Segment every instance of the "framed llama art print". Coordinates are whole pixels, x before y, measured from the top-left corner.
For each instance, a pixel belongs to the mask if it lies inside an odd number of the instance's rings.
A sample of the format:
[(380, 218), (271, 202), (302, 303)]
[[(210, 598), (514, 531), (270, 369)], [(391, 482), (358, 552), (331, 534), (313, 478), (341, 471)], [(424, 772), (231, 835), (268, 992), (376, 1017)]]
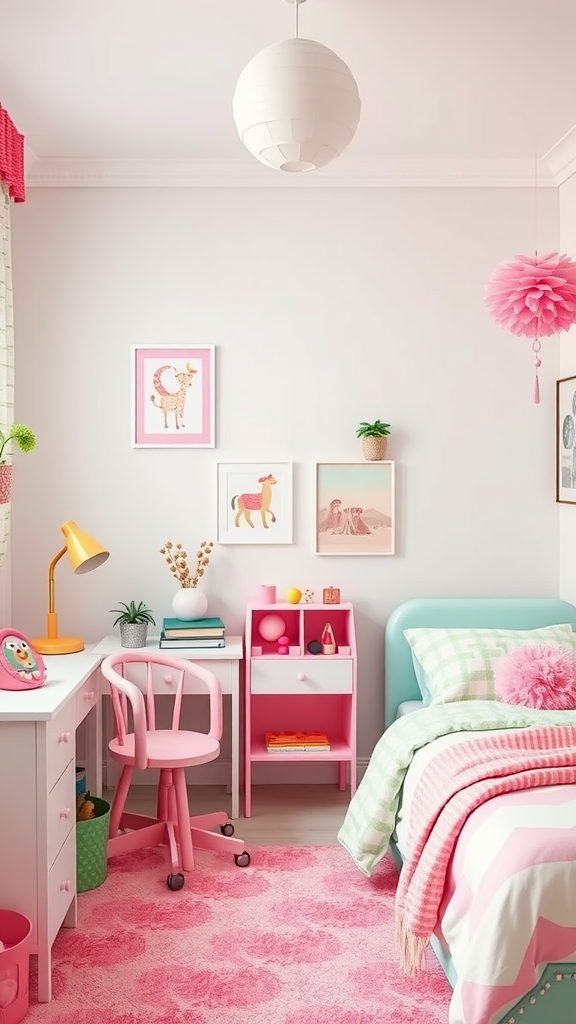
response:
[(255, 463), (219, 463), (217, 469), (217, 539), (220, 544), (291, 544), (293, 535), (293, 471), (291, 462), (259, 462)]
[(215, 448), (215, 347), (211, 345), (196, 346), (190, 345), (155, 346), (144, 345), (132, 347), (132, 446), (146, 448)]
[(318, 463), (316, 467), (316, 507), (315, 511), (316, 553), (320, 555), (393, 555), (395, 550), (395, 465), (392, 461), (376, 462), (366, 462)]

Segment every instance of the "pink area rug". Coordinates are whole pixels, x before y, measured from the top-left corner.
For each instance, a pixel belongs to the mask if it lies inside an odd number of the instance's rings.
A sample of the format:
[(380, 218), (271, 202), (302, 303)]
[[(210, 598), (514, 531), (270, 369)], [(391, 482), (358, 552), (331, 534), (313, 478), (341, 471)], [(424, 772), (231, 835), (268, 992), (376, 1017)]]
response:
[(394, 949), (394, 895), (398, 872), (387, 858), (372, 879), (365, 878), (341, 847), (253, 847), (251, 866), (244, 869), (235, 866), (231, 857), (202, 851), (196, 855), (196, 870), (188, 875), (185, 888), (175, 894), (165, 887), (166, 861), (161, 850), (147, 850), (111, 860), (108, 879), (100, 888), (79, 897), (79, 922), (76, 930), (61, 930), (53, 949), (53, 1002), (37, 1004), (33, 984), (28, 1024), (313, 1024), (446, 1024), (450, 989), (432, 954), (428, 972), (414, 983), (397, 971)]

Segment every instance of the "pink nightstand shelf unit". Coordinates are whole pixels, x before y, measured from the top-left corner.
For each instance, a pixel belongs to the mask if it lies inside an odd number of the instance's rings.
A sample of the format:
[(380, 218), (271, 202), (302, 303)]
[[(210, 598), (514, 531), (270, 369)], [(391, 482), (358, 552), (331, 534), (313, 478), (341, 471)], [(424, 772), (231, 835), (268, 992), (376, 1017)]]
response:
[[(356, 718), (357, 662), (353, 607), (348, 603), (331, 606), (316, 604), (282, 604), (269, 605), (250, 604), (247, 609), (246, 627), (245, 778), (245, 815), (251, 817), (251, 794), (252, 766), (254, 762), (310, 762), (329, 761), (338, 763), (338, 786), (345, 790), (348, 764), (351, 794), (356, 790)], [(320, 731), (327, 735), (331, 750), (310, 750), (299, 752), (269, 752), (266, 747), (265, 732), (288, 732), (305, 732)], [(311, 653), (309, 647), (322, 642), (327, 623), (331, 627), (336, 647), (336, 654)]]

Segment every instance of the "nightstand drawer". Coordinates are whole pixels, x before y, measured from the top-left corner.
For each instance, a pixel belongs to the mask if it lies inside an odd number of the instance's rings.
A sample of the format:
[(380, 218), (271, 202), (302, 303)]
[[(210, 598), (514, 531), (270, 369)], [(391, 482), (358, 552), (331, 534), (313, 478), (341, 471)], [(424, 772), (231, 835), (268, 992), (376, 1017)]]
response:
[(75, 765), (72, 760), (48, 796), (47, 811), (48, 859), (48, 868), (52, 866), (67, 837), (74, 826), (76, 818), (75, 771)]
[(353, 693), (353, 664), (351, 659), (338, 658), (321, 661), (315, 658), (305, 659), (292, 658), (280, 659), (262, 659), (251, 660), (251, 693), (256, 694), (290, 694)]
[(46, 742), (47, 788), (49, 792), (59, 778), (66, 767), (75, 756), (75, 744), (76, 712), (74, 700), (70, 700), (62, 709), (56, 717), (46, 723)]
[(48, 879), (48, 941), (51, 945), (60, 928), (76, 892), (76, 853), (75, 830), (72, 830), (49, 872)]

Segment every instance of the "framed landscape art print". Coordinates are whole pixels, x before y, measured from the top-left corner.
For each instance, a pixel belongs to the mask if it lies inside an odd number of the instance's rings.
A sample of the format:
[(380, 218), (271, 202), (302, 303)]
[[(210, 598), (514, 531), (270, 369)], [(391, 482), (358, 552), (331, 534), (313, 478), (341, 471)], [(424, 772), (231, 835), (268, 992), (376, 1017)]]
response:
[(215, 349), (213, 345), (193, 346), (142, 346), (132, 347), (132, 447), (189, 448), (215, 448)]
[(320, 555), (393, 555), (395, 551), (395, 482), (394, 461), (378, 462), (318, 463), (316, 467), (316, 553)]
[(217, 539), (220, 544), (291, 544), (293, 533), (293, 475), (291, 462), (260, 462), (256, 463), (218, 463), (217, 506), (218, 510)]
[(556, 380), (556, 502), (561, 503), (576, 504), (576, 376)]

